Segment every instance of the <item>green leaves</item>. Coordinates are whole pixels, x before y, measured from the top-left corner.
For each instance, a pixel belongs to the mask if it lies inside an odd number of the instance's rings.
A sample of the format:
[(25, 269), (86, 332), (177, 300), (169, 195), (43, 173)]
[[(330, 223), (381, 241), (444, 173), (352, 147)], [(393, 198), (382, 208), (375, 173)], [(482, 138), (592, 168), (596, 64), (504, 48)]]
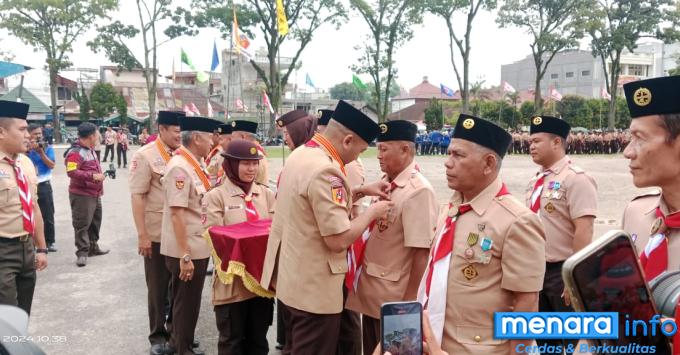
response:
[(108, 25), (97, 27), (98, 35), (92, 40), (86, 43), (95, 53), (103, 52), (110, 61), (117, 63), (119, 70), (125, 69), (129, 71), (136, 68), (143, 68), (143, 64), (137, 59), (126, 44), (129, 41), (139, 34), (140, 30), (131, 25), (125, 26), (120, 21), (116, 21)]

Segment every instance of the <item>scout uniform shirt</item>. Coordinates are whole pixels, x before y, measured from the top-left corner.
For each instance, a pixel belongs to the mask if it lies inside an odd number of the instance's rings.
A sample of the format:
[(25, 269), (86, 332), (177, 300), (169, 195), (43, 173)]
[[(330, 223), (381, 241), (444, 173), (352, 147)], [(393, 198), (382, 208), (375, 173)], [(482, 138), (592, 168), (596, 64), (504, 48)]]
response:
[[(625, 210), (622, 222), (622, 229), (631, 234), (632, 239), (634, 240), (638, 255), (643, 252), (651, 236), (659, 232), (653, 230), (657, 219), (656, 210), (658, 206), (666, 217), (674, 211), (669, 211), (667, 206), (662, 197), (661, 189), (657, 188), (655, 190), (639, 196), (628, 204)], [(668, 262), (667, 271), (675, 271), (680, 270), (680, 238), (680, 230), (676, 229), (668, 229), (665, 231), (668, 243)]]
[[(441, 348), (451, 354), (512, 354), (510, 340), (494, 339), (493, 332), (494, 312), (513, 312), (514, 292), (537, 292), (542, 289), (545, 266), (545, 250), (544, 231), (538, 216), (511, 195), (497, 196), (503, 184), (498, 178), (469, 203), (473, 209), (457, 218), (456, 222), (453, 249), (449, 266), (444, 329)], [(461, 193), (455, 192), (451, 200), (451, 209), (441, 211), (438, 229), (443, 227), (447, 212), (456, 211), (463, 202)], [(491, 240), (489, 252), (482, 249), (484, 238)], [(474, 255), (466, 251), (469, 247)]]
[(529, 181), (526, 193), (526, 206), (530, 207), (535, 184), (538, 179), (546, 173), (540, 198), (540, 208), (538, 213), (545, 229), (546, 247), (546, 262), (559, 262), (565, 260), (574, 254), (573, 243), (575, 228), (573, 223), (574, 219), (585, 216), (596, 216), (597, 210), (597, 186), (595, 180), (580, 168), (573, 165), (567, 155), (553, 165), (550, 169), (541, 171)]
[(146, 195), (146, 201), (144, 221), (150, 240), (157, 243), (161, 241), (161, 224), (163, 217), (163, 211), (165, 198), (165, 194), (161, 181), (167, 164), (170, 160), (172, 156), (172, 152), (159, 138), (154, 141), (145, 145), (136, 152), (132, 158), (130, 169), (129, 182), (129, 189), (132, 194), (141, 194)]
[(268, 242), (261, 283), (265, 289), (275, 285), (277, 298), (286, 305), (306, 312), (320, 314), (339, 314), (343, 308), (343, 298), (342, 285), (348, 268), (345, 251), (337, 253), (329, 250), (324, 241), (323, 237), (346, 232), (350, 227), (349, 213), (351, 206), (351, 193), (341, 163), (334, 159), (331, 153), (314, 139), (293, 151), (285, 165), (280, 177), (280, 187), (278, 191), (276, 213), (273, 219), (272, 228)]
[(224, 160), (222, 156), (222, 149), (219, 145), (218, 147), (214, 148), (209, 155), (209, 159), (205, 160), (207, 161), (206, 166), (207, 164), (206, 171), (212, 185), (216, 185), (221, 177), (225, 174), (222, 168), (222, 164)]
[[(23, 223), (23, 211), (19, 193), (14, 167), (9, 164), (4, 158), (10, 158), (5, 152), (0, 152), (0, 238), (15, 238), (23, 236), (27, 234)], [(39, 213), (37, 209), (37, 178), (34, 166), (30, 158), (23, 154), (18, 154), (15, 159), (17, 163), (21, 168), (28, 181), (33, 202), (33, 208), (34, 214)]]
[(434, 236), (438, 207), (432, 186), (415, 168), (415, 163), (412, 163), (393, 180), (394, 188), (390, 194), (390, 200), (395, 204), (386, 220), (378, 220), (372, 229), (365, 248), (364, 258), (356, 292), (350, 289), (346, 308), (379, 319), (381, 303), (412, 300), (416, 299), (416, 288), (411, 295), (405, 295), (409, 284), (413, 260), (414, 248), (424, 248), (429, 249)]
[[(360, 158), (355, 159), (357, 160), (351, 162), (346, 165), (347, 179), (348, 183), (350, 187), (354, 187), (363, 185), (365, 180), (365, 171), (364, 166)], [(353, 207), (360, 206), (362, 199), (358, 199), (355, 201), (353, 201)]]
[[(214, 188), (205, 195), (204, 199), (207, 205), (207, 218), (205, 227), (231, 225), (247, 221), (243, 190), (234, 184), (227, 178), (222, 184)], [(234, 277), (233, 282), (228, 285), (220, 281), (218, 277), (213, 277), (213, 288), (212, 301), (214, 306), (243, 301), (256, 297), (255, 294), (246, 289), (240, 277)], [(258, 214), (261, 219), (269, 219), (273, 216), (275, 198), (273, 192), (264, 186), (254, 182), (251, 188), (252, 201)]]
[[(165, 201), (162, 220), (161, 243), (161, 254), (175, 258), (182, 258), (187, 252), (179, 247), (175, 235), (172, 223), (170, 207), (184, 207), (184, 221), (186, 232), (187, 243), (190, 249), (189, 253), (192, 259), (207, 259), (210, 255), (209, 243), (201, 236), (204, 231), (203, 223), (206, 216), (206, 206), (202, 200), (203, 196), (207, 191), (207, 189), (192, 165), (180, 154), (175, 154), (166, 166), (165, 175), (162, 182), (165, 193)], [(184, 150), (195, 162), (199, 162), (189, 151)]]

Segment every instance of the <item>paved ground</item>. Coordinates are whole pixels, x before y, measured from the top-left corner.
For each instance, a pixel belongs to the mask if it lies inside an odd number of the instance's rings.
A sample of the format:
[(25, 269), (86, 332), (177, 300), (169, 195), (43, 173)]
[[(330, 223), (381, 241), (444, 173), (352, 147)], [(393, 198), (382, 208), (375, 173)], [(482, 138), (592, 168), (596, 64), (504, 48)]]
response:
[[(108, 255), (89, 259), (86, 268), (75, 267), (75, 252), (67, 187), (68, 182), (61, 157), (62, 150), (57, 150), (58, 162), (53, 181), (56, 208), (57, 252), (49, 255), (49, 268), (39, 274), (29, 331), (32, 336), (65, 337), (65, 341), (44, 342), (39, 345), (48, 353), (76, 355), (85, 354), (148, 354), (146, 296), (142, 260), (136, 253), (136, 236), (132, 218), (127, 185), (128, 170), (120, 168), (117, 180), (106, 180), (103, 201), (103, 220), (100, 245), (113, 251)], [(639, 191), (633, 187), (625, 159), (620, 156), (598, 156), (588, 157), (576, 156), (572, 159), (595, 177), (599, 186), (600, 213), (596, 227), (597, 236), (619, 224), (623, 206)], [(522, 196), (526, 182), (537, 170), (527, 156), (511, 156), (506, 159), (502, 172), (503, 178), (514, 195)], [(210, 280), (207, 280), (196, 335), (210, 355), (216, 353), (217, 333), (210, 300)], [(446, 203), (450, 195), (443, 172), (444, 157), (417, 157), (422, 170), (435, 187), (441, 203)], [(369, 181), (380, 176), (376, 158), (366, 158), (365, 162)], [(272, 178), (276, 176), (281, 166), (281, 159), (270, 161)], [(275, 327), (271, 327), (269, 335), (271, 345), (275, 336)]]

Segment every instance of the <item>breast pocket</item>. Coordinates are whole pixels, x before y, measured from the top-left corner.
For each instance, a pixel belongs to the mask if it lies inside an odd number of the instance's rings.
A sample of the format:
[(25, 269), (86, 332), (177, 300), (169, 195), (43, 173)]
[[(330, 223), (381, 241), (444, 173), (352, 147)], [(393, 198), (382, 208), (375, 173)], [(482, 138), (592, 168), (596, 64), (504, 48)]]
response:
[(17, 186), (16, 184), (5, 184), (0, 186), (0, 202), (4, 204), (10, 204), (19, 203), (19, 196)]
[(401, 277), (401, 270), (395, 269), (391, 269), (375, 263), (366, 262), (366, 273), (371, 276), (388, 281), (397, 282)]

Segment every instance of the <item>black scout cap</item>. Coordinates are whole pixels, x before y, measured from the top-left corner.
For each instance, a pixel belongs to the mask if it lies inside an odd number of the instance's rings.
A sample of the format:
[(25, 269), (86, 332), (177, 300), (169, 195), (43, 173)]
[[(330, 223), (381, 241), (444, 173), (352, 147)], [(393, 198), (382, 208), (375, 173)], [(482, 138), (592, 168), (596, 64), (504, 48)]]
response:
[(221, 122), (213, 119), (203, 117), (191, 116), (185, 116), (180, 118), (180, 129), (183, 131), (199, 131), (203, 132), (212, 133), (217, 129)]
[(301, 118), (308, 116), (308, 115), (305, 111), (299, 110), (293, 110), (283, 115), (276, 120), (277, 126), (279, 127), (283, 127)]
[(243, 131), (248, 132), (254, 134), (258, 133), (257, 132), (258, 123), (250, 121), (242, 120), (236, 120), (231, 122), (232, 129), (232, 133), (234, 131)]
[(319, 109), (318, 121), (318, 125), (328, 125), (328, 123), (332, 117), (333, 115), (334, 110), (326, 109), (321, 109), (320, 111)]
[(507, 151), (512, 139), (510, 134), (500, 127), (484, 119), (469, 115), (464, 114), (460, 114), (452, 139), (463, 139), (473, 142), (490, 149), (497, 153), (500, 157), (504, 157)]
[(340, 100), (332, 116), (332, 119), (338, 122), (355, 133), (366, 142), (369, 143), (375, 139), (379, 131), (378, 125), (368, 116), (350, 104), (342, 100)]
[(217, 133), (222, 134), (231, 134), (232, 132), (232, 126), (228, 124), (220, 124), (217, 128)]
[(396, 141), (404, 141), (415, 142), (417, 131), (417, 126), (411, 122), (404, 120), (395, 120), (379, 124), (380, 131), (377, 138), (377, 142)]
[(567, 122), (559, 118), (551, 116), (536, 116), (531, 119), (530, 134), (539, 133), (543, 132), (548, 133), (554, 134), (566, 139), (569, 134), (571, 127)]
[(181, 117), (186, 116), (184, 112), (176, 111), (158, 111), (158, 124), (175, 126), (180, 125), (179, 121)]
[(245, 140), (236, 140), (229, 143), (227, 147), (226, 152), (222, 153), (222, 156), (235, 159), (242, 160), (259, 160), (263, 158), (259, 154), (256, 145), (252, 142)]
[(12, 101), (0, 100), (0, 117), (4, 117), (22, 119), (26, 120), (28, 113), (29, 109), (29, 105), (24, 103)]
[(628, 83), (623, 86), (629, 109), (632, 118), (636, 118), (644, 116), (680, 113), (680, 76), (670, 76), (637, 81)]

